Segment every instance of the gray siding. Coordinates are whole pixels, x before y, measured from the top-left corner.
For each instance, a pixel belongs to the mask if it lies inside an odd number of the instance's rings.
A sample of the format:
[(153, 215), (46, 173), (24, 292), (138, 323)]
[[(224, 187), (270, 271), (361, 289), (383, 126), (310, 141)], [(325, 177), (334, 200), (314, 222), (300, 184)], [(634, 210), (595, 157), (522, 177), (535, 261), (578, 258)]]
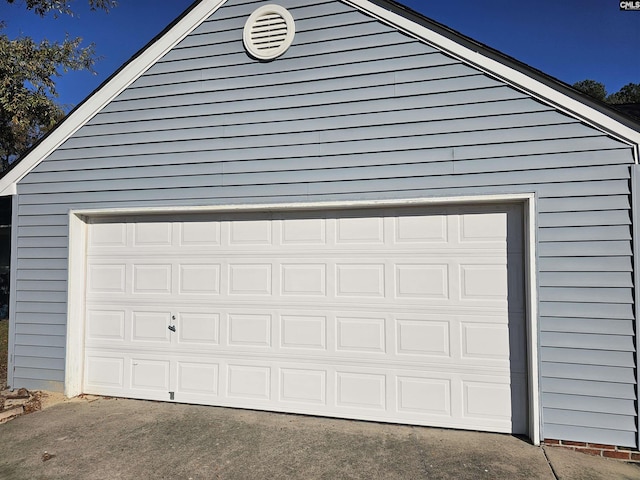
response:
[(265, 64), (248, 59), (241, 41), (245, 19), (260, 2), (230, 1), (20, 182), (19, 193), (15, 386), (62, 388), (67, 291), (68, 209), (356, 200), (535, 192), (537, 198), (540, 355), (544, 437), (636, 446), (636, 390), (630, 192), (631, 147), (336, 1), (301, 2), (282, 0), (297, 20), (296, 42), (282, 58)]

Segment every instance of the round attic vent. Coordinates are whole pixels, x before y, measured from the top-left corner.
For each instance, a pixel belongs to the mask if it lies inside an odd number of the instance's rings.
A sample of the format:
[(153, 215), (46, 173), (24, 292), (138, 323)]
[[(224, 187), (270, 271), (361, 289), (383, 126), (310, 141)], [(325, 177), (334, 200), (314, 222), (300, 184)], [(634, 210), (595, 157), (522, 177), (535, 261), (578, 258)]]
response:
[(259, 8), (250, 16), (245, 25), (243, 38), (245, 47), (250, 54), (255, 58), (261, 60), (269, 60), (274, 59), (283, 54), (289, 47), (293, 41), (295, 33), (295, 26), (293, 17), (286, 9), (278, 5), (266, 5)]

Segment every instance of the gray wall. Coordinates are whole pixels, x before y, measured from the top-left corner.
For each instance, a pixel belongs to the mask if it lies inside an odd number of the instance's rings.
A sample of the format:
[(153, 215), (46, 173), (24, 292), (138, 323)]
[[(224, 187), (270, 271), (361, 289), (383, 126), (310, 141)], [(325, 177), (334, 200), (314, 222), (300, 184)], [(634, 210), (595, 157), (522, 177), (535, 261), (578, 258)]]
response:
[(632, 148), (354, 10), (338, 1), (279, 1), (297, 18), (295, 43), (282, 59), (263, 64), (247, 58), (241, 40), (245, 20), (261, 2), (230, 1), (19, 183), (19, 205), (16, 337), (14, 386), (61, 388), (63, 382), (67, 284), (68, 209), (381, 199), (535, 192), (537, 199), (541, 381), (545, 437), (632, 446), (636, 444), (633, 298), (630, 193)]
[(0, 320), (6, 319), (8, 315), (9, 297), (10, 256), (11, 238), (11, 197), (0, 197)]

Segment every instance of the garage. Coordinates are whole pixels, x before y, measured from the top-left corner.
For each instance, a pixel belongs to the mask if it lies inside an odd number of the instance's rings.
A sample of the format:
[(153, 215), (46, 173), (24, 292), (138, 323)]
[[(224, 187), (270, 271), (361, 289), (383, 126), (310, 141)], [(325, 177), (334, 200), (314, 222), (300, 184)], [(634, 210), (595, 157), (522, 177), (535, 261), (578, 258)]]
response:
[[(12, 200), (11, 276), (9, 318), (8, 382), (12, 387), (63, 392), (70, 397), (86, 393), (444, 427), (525, 433), (534, 444), (572, 442), (638, 449), (638, 343), (640, 168), (638, 123), (539, 71), (390, 0), (279, 1), (272, 11), (252, 1), (200, 0), (119, 70), (0, 179), (0, 195)], [(253, 35), (256, 19), (274, 14), (285, 31), (264, 59)]]
[(526, 434), (527, 409), (526, 325), (524, 312), (522, 207), (513, 205), (419, 207), (295, 212), (211, 213), (89, 218), (87, 225), (86, 287), (83, 391), (87, 393), (425, 425)]

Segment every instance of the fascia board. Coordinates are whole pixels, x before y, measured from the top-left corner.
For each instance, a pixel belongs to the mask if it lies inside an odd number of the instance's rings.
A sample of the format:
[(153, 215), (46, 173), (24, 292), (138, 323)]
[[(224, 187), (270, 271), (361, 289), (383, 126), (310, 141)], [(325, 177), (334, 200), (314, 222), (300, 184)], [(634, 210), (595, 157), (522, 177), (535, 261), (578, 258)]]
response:
[(45, 138), (0, 180), (0, 196), (15, 195), (17, 190), (16, 184), (34, 168), (78, 130), (89, 121), (118, 95), (142, 75), (170, 50), (221, 7), (228, 0), (203, 0), (178, 21), (171, 29), (150, 45), (140, 54), (128, 63), (109, 81), (90, 96), (59, 125), (49, 136)]
[(640, 140), (640, 133), (605, 114), (577, 100), (572, 98), (536, 79), (505, 64), (488, 57), (453, 40), (394, 12), (384, 8), (368, 0), (341, 0), (352, 6), (387, 24), (431, 45), (458, 59), (532, 96), (563, 111), (608, 134), (634, 147), (634, 162), (638, 163)]

